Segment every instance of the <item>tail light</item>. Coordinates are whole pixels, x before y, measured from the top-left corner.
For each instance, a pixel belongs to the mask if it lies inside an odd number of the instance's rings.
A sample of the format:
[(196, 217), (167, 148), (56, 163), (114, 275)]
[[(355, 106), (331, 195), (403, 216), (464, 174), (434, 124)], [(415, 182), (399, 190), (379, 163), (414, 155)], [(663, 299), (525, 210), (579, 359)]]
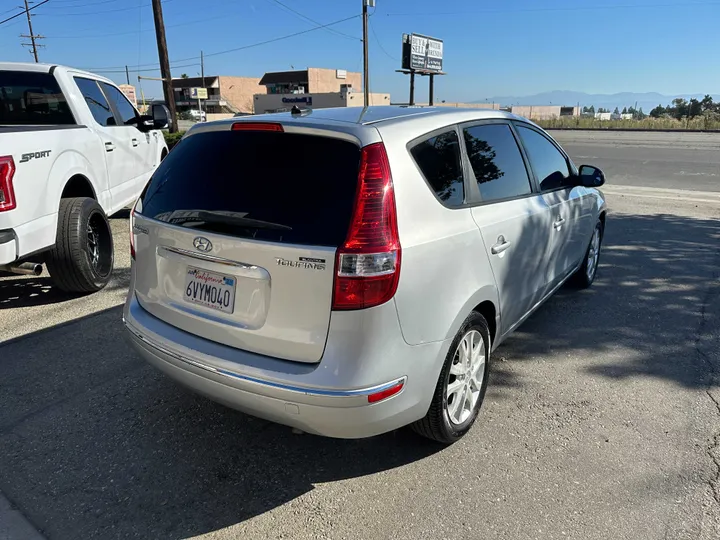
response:
[(261, 131), (280, 132), (284, 132), (284, 129), (282, 125), (277, 123), (259, 122), (238, 122), (233, 124), (231, 130), (234, 131)]
[(377, 143), (362, 148), (357, 192), (350, 226), (346, 241), (337, 252), (337, 273), (335, 277), (333, 305), (333, 310), (354, 310), (377, 306), (390, 300), (396, 292), (400, 269), (401, 249), (397, 226), (397, 218), (393, 184), (388, 160), (384, 145)]
[(13, 179), (15, 171), (15, 165), (12, 156), (4, 156), (0, 158), (0, 212), (12, 210), (16, 207), (16, 203), (13, 185)]

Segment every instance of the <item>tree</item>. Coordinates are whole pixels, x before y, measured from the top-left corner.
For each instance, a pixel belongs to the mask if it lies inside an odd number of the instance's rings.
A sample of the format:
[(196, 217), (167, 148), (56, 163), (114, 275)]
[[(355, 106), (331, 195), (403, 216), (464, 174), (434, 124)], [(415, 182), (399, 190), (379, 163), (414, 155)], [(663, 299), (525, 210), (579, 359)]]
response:
[(713, 103), (713, 98), (709, 95), (705, 95), (701, 102), (700, 102), (703, 113), (705, 111), (712, 111), (716, 108), (716, 104)]
[(182, 79), (188, 79), (189, 77), (186, 73), (182, 73), (181, 76)]
[(617, 108), (616, 106), (613, 112), (613, 114), (617, 115), (620, 114), (618, 106)]
[(628, 114), (629, 112), (628, 113), (628, 108), (626, 107), (624, 107), (622, 111), (622, 114)]
[(692, 118), (701, 115), (703, 110), (702, 107), (701, 102), (694, 98), (692, 98), (688, 105), (688, 115)]
[(591, 105), (589, 109), (589, 112), (593, 114), (595, 113), (595, 110), (594, 105)]
[(652, 109), (649, 114), (651, 118), (658, 118), (662, 117), (665, 113), (665, 109), (662, 105), (658, 105), (658, 106)]
[(669, 111), (675, 118), (679, 120), (688, 115), (689, 111), (689, 105), (684, 98), (675, 98), (672, 103), (673, 107)]
[(640, 107), (637, 112), (637, 119), (641, 120), (645, 118), (646, 118), (647, 115), (643, 112), (642, 107)]

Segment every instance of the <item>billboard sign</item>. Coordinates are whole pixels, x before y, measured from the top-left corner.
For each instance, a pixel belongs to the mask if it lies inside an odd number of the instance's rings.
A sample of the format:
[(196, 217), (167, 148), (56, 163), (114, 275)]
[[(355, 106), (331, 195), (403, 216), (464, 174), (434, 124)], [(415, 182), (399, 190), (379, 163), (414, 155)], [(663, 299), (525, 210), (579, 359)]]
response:
[(208, 93), (206, 88), (202, 88), (196, 87), (198, 88), (191, 88), (191, 99), (208, 99)]
[(438, 39), (418, 34), (403, 34), (403, 43), (402, 68), (418, 71), (433, 72), (441, 72), (443, 65), (443, 41)]

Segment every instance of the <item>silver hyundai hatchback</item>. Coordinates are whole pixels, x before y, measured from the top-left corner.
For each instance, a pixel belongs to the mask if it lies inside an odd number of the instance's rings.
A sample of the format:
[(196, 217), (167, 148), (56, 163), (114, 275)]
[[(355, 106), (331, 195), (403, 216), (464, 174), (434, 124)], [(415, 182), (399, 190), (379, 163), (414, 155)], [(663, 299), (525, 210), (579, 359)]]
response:
[(133, 346), (146, 360), (194, 391), (250, 414), (316, 434), (347, 439), (372, 436), (410, 424), (420, 434), (448, 444), (463, 436), (476, 420), (488, 384), (489, 354), (566, 280), (587, 288), (595, 279), (606, 217), (602, 171), (591, 166), (577, 167), (547, 133), (529, 121), (500, 111), (385, 106), (318, 110), (238, 118), (195, 125), (159, 166), (131, 214), (132, 279), (123, 317)]

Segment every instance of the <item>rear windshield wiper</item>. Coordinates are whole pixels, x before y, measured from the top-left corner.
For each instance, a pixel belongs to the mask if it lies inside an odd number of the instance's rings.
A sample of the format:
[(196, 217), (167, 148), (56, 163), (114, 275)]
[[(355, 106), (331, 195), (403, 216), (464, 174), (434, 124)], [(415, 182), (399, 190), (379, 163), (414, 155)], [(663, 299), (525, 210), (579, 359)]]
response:
[(212, 224), (223, 224), (256, 229), (280, 230), (289, 231), (293, 229), (290, 226), (244, 217), (248, 214), (243, 212), (221, 211), (193, 210), (177, 210), (168, 215), (162, 216), (156, 216), (156, 218), (169, 223), (184, 226), (191, 227), (205, 223)]

